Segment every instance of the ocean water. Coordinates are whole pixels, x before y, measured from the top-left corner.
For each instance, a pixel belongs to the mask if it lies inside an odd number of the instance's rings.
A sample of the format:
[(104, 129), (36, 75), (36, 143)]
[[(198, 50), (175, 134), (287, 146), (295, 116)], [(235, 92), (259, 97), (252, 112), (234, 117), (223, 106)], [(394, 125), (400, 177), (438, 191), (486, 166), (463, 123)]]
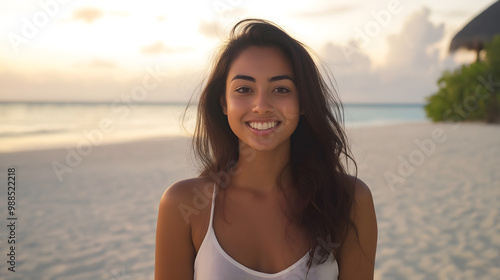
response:
[[(183, 121), (186, 105), (175, 103), (143, 104), (79, 103), (0, 103), (0, 152), (6, 152), (83, 145), (100, 145), (146, 138), (172, 136), (190, 136), (193, 131), (195, 120), (195, 113), (194, 108), (188, 110)], [(386, 125), (398, 123), (421, 122), (427, 121), (422, 105), (348, 104), (344, 104), (344, 115), (346, 127)]]
[(344, 110), (345, 126), (373, 126), (403, 123), (428, 122), (424, 109), (424, 104), (344, 104)]

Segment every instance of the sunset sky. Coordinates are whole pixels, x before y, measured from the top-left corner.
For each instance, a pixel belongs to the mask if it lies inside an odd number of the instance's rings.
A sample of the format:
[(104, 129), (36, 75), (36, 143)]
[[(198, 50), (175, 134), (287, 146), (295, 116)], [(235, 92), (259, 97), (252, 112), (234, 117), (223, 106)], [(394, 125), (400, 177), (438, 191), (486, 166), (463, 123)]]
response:
[(381, 103), (424, 103), (425, 97), (437, 91), (436, 81), (444, 69), (453, 69), (462, 64), (474, 61), (474, 52), (462, 51), (452, 55), (447, 52), (451, 39), (468, 21), (495, 2), (491, 0), (433, 0), (346, 0), (280, 1), (220, 0), (198, 1), (98, 1), (44, 0), (36, 1), (18, 0), (14, 1), (0, 0), (0, 101), (93, 101), (108, 102), (129, 97), (147, 81), (147, 88), (135, 102), (155, 102), (186, 101), (197, 91), (207, 74), (213, 53), (234, 24), (241, 19), (251, 17), (268, 19), (280, 25), (293, 36), (311, 47), (332, 71), (341, 98), (344, 102)]

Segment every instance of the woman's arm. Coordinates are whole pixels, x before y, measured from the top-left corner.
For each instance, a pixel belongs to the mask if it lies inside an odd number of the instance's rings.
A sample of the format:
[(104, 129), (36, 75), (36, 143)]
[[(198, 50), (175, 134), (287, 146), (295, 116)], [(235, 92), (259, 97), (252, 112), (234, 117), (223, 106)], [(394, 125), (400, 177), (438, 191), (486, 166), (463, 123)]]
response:
[(359, 233), (359, 242), (354, 230), (350, 230), (344, 243), (340, 248), (339, 257), (339, 275), (338, 279), (343, 280), (350, 280), (354, 279), (358, 280), (373, 279), (374, 273), (375, 258), (377, 241), (377, 224), (373, 200), (370, 190), (361, 180), (356, 179), (355, 186), (355, 202), (351, 213), (351, 217), (356, 225)]
[(155, 269), (155, 280), (175, 279), (184, 280), (193, 280), (194, 261), (196, 253), (191, 238), (191, 225), (189, 221), (185, 221), (181, 213), (180, 205), (191, 205), (192, 198), (189, 191), (191, 186), (181, 181), (174, 184), (167, 188), (162, 197), (160, 203), (157, 223), (156, 236)]

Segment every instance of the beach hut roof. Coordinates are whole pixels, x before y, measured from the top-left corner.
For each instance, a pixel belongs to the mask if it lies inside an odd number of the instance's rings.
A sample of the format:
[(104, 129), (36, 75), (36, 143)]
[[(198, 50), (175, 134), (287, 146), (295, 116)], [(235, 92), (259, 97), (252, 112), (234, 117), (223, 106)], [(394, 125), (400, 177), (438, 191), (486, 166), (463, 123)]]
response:
[(460, 48), (466, 48), (470, 50), (475, 50), (478, 54), (481, 49), (483, 49), (486, 43), (492, 40), (495, 35), (500, 34), (500, 0), (494, 3), (471, 21), (461, 30), (456, 34), (452, 40), (449, 48), (450, 52), (456, 51)]

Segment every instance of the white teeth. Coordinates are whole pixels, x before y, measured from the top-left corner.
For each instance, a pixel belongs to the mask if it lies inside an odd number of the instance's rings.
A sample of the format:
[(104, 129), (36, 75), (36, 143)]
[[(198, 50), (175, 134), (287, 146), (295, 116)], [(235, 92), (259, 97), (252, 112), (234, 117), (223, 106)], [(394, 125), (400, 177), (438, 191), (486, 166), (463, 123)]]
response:
[(278, 125), (278, 122), (271, 122), (263, 123), (251, 122), (249, 123), (250, 127), (251, 127), (258, 130), (264, 130), (272, 128)]

